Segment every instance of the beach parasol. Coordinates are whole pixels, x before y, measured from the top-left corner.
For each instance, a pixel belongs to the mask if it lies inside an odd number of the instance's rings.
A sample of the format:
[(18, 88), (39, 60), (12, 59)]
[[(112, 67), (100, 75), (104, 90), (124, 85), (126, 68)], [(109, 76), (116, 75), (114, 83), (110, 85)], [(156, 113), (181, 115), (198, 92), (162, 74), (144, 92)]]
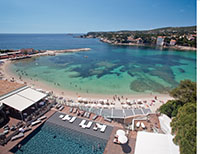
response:
[(122, 106), (125, 108), (129, 108), (129, 105), (126, 104)]
[(102, 105), (104, 109), (105, 108), (108, 108), (109, 106), (105, 104), (106, 105)]
[(117, 129), (116, 135), (120, 136), (125, 135), (125, 131), (121, 129), (119, 129), (118, 131)]
[(102, 107), (102, 105), (101, 104), (97, 104), (97, 107)]
[(82, 101), (82, 97), (78, 97), (78, 101), (81, 102)]
[(83, 102), (87, 102), (87, 99), (85, 98), (82, 99)]
[(122, 144), (123, 144), (127, 143), (128, 139), (125, 135), (122, 135), (118, 137), (118, 141)]

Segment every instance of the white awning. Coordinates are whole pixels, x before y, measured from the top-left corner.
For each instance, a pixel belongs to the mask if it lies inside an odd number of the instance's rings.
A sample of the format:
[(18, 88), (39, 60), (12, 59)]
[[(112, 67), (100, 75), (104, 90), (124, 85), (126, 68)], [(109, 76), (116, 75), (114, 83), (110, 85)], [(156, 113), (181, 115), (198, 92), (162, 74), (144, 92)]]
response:
[(2, 104), (3, 102), (4, 104), (9, 106), (21, 112), (22, 111), (24, 110), (35, 103), (35, 102), (32, 101), (20, 96), (21, 95), (14, 94), (16, 95), (13, 95), (3, 100), (1, 100)]
[(41, 92), (35, 90), (31, 88), (28, 88), (16, 94), (23, 96), (21, 97), (24, 97), (31, 100), (35, 102), (37, 102), (47, 96), (48, 95)]
[(20, 91), (13, 92), (13, 94), (11, 95), (9, 95), (1, 100), (2, 103), (15, 109), (21, 112), (27, 108), (34, 104), (40, 100), (46, 97), (48, 95), (43, 93), (42, 93), (30, 88), (25, 88), (27, 89), (24, 89)]

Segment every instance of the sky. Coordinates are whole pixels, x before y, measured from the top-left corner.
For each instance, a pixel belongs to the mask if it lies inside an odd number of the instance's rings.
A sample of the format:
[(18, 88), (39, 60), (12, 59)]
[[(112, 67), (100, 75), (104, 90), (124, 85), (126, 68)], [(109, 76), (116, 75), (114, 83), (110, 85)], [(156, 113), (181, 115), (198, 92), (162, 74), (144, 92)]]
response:
[(107, 31), (130, 30), (145, 30), (163, 27), (169, 27), (189, 26), (196, 25), (196, 0), (0, 0), (0, 33), (84, 33), (92, 31)]

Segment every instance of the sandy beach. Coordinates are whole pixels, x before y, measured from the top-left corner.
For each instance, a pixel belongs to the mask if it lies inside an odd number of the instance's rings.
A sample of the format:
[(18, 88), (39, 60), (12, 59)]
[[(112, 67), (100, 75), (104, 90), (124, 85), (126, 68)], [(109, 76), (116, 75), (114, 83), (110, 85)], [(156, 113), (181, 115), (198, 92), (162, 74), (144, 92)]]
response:
[[(4, 63), (0, 65), (0, 70), (3, 75), (3, 79), (6, 80), (10, 80), (13, 78), (14, 78), (14, 82), (22, 83), (27, 85), (38, 89), (42, 89), (45, 91), (53, 91), (54, 96), (63, 97), (67, 100), (70, 99), (76, 101), (77, 101), (78, 97), (81, 97), (86, 98), (90, 100), (109, 99), (110, 101), (114, 101), (113, 96), (114, 95), (91, 94), (93, 93), (81, 93), (65, 90), (67, 89), (62, 89), (58, 86), (53, 86), (43, 83), (45, 82), (38, 81), (23, 77), (19, 78), (19, 76), (10, 71), (9, 66), (11, 62), (12, 61), (6, 60), (4, 60)], [(136, 100), (141, 99), (139, 100), (150, 102), (153, 100), (155, 100), (155, 95), (157, 98), (157, 99), (153, 106), (150, 107), (153, 112), (155, 112), (162, 104), (167, 102), (169, 100), (174, 99), (167, 94), (161, 94), (155, 93), (157, 94), (139, 94), (127, 95), (123, 95), (123, 97), (122, 99), (122, 95), (116, 95), (115, 94), (115, 98), (118, 97), (122, 100), (121, 101), (126, 101), (126, 99), (132, 100)], [(115, 100), (115, 106), (116, 108), (120, 108), (122, 107), (120, 101), (117, 101)]]

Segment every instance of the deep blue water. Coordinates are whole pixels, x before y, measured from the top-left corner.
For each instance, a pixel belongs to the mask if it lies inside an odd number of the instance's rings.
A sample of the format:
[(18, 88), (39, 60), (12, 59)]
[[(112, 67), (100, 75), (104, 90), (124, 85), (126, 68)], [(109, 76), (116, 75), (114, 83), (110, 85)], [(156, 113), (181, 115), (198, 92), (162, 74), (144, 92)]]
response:
[[(99, 138), (81, 133), (59, 126), (56, 125), (49, 122), (46, 122), (43, 126), (36, 129), (30, 136), (21, 142), (22, 146), (20, 150), (16, 151), (16, 148), (11, 151), (17, 154), (103, 154), (107, 141)], [(100, 149), (98, 148), (98, 144), (100, 145)]]

